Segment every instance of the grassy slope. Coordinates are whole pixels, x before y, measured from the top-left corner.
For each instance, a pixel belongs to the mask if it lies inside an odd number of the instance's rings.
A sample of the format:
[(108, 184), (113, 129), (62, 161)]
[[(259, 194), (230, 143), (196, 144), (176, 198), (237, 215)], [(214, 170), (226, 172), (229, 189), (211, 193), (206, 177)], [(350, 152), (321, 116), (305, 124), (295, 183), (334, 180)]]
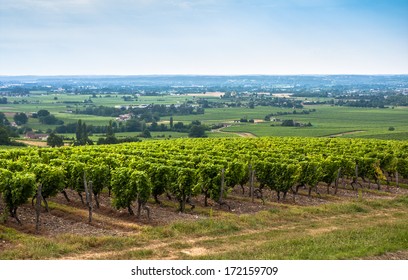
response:
[[(144, 226), (134, 230), (135, 234), (125, 237), (106, 236), (94, 237), (86, 237), (75, 235), (63, 235), (47, 237), (23, 234), (13, 229), (0, 226), (0, 240), (5, 240), (9, 245), (0, 252), (0, 259), (56, 259), (60, 258), (121, 259), (239, 259), (342, 259), (373, 258), (384, 253), (408, 250), (408, 196), (403, 196), (398, 198), (366, 201), (361, 200), (309, 207), (305, 207), (276, 204), (276, 208), (255, 214), (238, 216), (226, 213), (215, 213), (215, 217), (189, 222), (178, 222), (165, 226), (152, 227)], [(76, 211), (71, 208), (66, 211)]]

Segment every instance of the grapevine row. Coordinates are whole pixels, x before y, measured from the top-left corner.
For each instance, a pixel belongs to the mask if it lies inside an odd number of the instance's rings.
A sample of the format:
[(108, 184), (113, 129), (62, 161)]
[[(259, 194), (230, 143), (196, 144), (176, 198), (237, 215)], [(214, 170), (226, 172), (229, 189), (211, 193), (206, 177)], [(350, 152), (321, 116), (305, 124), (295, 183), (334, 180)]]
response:
[(162, 141), (152, 141), (137, 143), (103, 146), (13, 149), (0, 151), (0, 193), (7, 209), (3, 210), (18, 220), (17, 208), (31, 198), (33, 202), (41, 184), (41, 196), (48, 211), (47, 199), (61, 192), (68, 198), (64, 190), (68, 188), (76, 191), (84, 204), (83, 193), (89, 198), (89, 194), (85, 188), (91, 182), (92, 195), (98, 208), (100, 195), (105, 188), (113, 196), (112, 204), (116, 209), (125, 208), (133, 215), (132, 204), (137, 202), (137, 213), (139, 217), (143, 208), (150, 214), (147, 204), (148, 198), (153, 197), (156, 203), (161, 203), (160, 196), (165, 194), (176, 199), (179, 205), (179, 210), (183, 212), (192, 197), (202, 194), (204, 198), (204, 205), (208, 206), (208, 198), (224, 205), (223, 198), (237, 185), (242, 187), (250, 182), (253, 177), (257, 182), (257, 188), (253, 189), (262, 199), (262, 191), (266, 188), (276, 192), (279, 200), (282, 193), (284, 198), (289, 191), (296, 193), (300, 187), (309, 187), (309, 194), (321, 183), (326, 183), (328, 193), (331, 186), (335, 186), (336, 193), (340, 177), (350, 179), (353, 188), (360, 186), (359, 179), (375, 183), (380, 189), (382, 181), (397, 180), (408, 177), (408, 143), (403, 141), (360, 140), (320, 138), (266, 138), (248, 139), (238, 138), (236, 139), (189, 139)]

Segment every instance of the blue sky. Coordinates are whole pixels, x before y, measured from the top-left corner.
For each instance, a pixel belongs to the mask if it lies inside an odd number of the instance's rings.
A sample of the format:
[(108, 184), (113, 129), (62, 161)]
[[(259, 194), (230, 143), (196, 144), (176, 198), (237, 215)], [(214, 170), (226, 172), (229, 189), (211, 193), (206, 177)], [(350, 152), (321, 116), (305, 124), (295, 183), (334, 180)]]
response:
[(0, 75), (92, 75), (100, 74), (133, 75), (156, 74), (320, 74), (408, 74), (408, 0), (247, 0), (168, 0), (0, 0)]

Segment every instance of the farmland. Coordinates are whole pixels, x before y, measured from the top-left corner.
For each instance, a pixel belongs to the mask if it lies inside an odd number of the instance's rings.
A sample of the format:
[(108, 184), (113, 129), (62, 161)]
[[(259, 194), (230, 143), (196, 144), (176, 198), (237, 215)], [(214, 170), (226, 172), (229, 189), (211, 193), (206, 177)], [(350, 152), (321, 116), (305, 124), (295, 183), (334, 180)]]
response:
[[(271, 123), (246, 124), (242, 125), (232, 126), (223, 130), (229, 132), (235, 132), (239, 131), (252, 133), (258, 136), (293, 136), (320, 137), (335, 136), (347, 132), (355, 132), (349, 134), (339, 135), (339, 137), (348, 137), (389, 139), (406, 140), (408, 129), (408, 109), (403, 107), (389, 110), (377, 109), (350, 108), (323, 106), (312, 106), (316, 109), (316, 113), (305, 115), (296, 115), (295, 119), (301, 122), (311, 122), (314, 127), (308, 127), (294, 128), (277, 126), (271, 127)], [(394, 131), (389, 131), (390, 126), (399, 127)], [(283, 118), (295, 118), (291, 115), (282, 117)]]
[[(302, 123), (311, 123), (312, 127), (282, 127), (279, 122), (264, 121), (265, 116), (272, 113), (287, 112), (291, 110), (270, 106), (257, 106), (253, 109), (247, 108), (206, 108), (204, 114), (184, 116), (173, 116), (174, 122), (188, 123), (197, 120), (208, 126), (222, 124), (226, 127), (220, 130), (228, 133), (231, 138), (236, 132), (250, 133), (256, 136), (272, 136), (335, 137), (347, 137), (370, 138), (404, 140), (408, 139), (408, 109), (404, 107), (396, 107), (387, 109), (342, 107), (326, 105), (305, 105), (303, 110), (315, 110), (315, 112), (307, 115), (301, 114), (280, 116), (279, 120), (292, 119)], [(17, 112), (35, 112), (41, 109), (47, 110), (65, 123), (74, 123), (79, 119), (92, 126), (105, 126), (115, 118), (107, 116), (101, 116), (67, 113), (66, 105), (54, 102), (54, 95), (33, 95), (29, 98), (41, 102), (37, 104), (9, 104), (0, 108), (10, 118)], [(192, 96), (184, 96), (144, 97), (131, 105), (158, 103), (156, 104), (174, 104), (188, 100), (192, 100)], [(118, 106), (121, 102), (121, 97), (93, 98), (95, 106)], [(37, 130), (44, 131), (55, 129), (56, 125), (48, 125), (40, 123), (38, 119), (30, 118), (25, 126)], [(81, 97), (87, 100), (88, 96), (69, 96), (65, 94), (57, 95), (59, 100), (75, 100), (79, 102)], [(187, 137), (186, 133), (172, 133), (168, 132), (156, 133), (152, 137), (164, 135), (174, 137)], [(235, 121), (242, 119), (254, 119), (256, 123), (240, 123)], [(168, 124), (170, 116), (160, 118), (160, 123)], [(116, 136), (135, 136), (139, 133), (120, 133)], [(209, 137), (228, 136), (228, 134), (213, 134), (209, 132)], [(94, 136), (92, 140), (97, 140), (99, 136)], [(394, 127), (393, 132), (388, 129)], [(75, 106), (71, 109), (75, 110)], [(73, 137), (68, 135), (65, 137)]]
[[(49, 133), (54, 131), (69, 140), (75, 132), (75, 124), (80, 119), (88, 125), (90, 138), (95, 141), (104, 136), (107, 125), (112, 121), (112, 127), (118, 138), (139, 136), (146, 129), (152, 133), (152, 138), (170, 138), (187, 137), (189, 128), (193, 122), (198, 122), (205, 126), (207, 137), (233, 137), (249, 135), (258, 137), (267, 136), (335, 137), (350, 138), (366, 138), (408, 140), (408, 114), (406, 92), (408, 81), (405, 75), (388, 76), (242, 76), (232, 77), (200, 76), (114, 77), (0, 77), (0, 92), (2, 96), (0, 110), (12, 122), (16, 113), (25, 113), (28, 117), (28, 122), (16, 127), (20, 136), (24, 136), (26, 131)], [(35, 117), (40, 110), (47, 110), (55, 119), (47, 122)], [(116, 120), (122, 114), (128, 114), (138, 124), (131, 128), (127, 127), (126, 120)], [(170, 124), (170, 118), (174, 124), (182, 122), (184, 127), (173, 128)], [(295, 126), (282, 126), (283, 121), (291, 121)], [(62, 123), (71, 129), (61, 128)]]

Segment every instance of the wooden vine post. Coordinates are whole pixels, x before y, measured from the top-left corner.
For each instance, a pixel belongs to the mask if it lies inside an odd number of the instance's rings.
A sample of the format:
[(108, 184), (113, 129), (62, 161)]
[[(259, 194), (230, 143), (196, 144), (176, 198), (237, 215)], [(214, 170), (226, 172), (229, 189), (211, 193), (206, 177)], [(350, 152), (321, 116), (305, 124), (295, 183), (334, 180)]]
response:
[(223, 196), (224, 189), (225, 179), (225, 169), (223, 168), (221, 172), (221, 185), (220, 194), (219, 203), (222, 204)]
[(341, 167), (338, 169), (337, 176), (335, 182), (335, 194), (337, 194), (339, 182), (340, 176), (341, 176), (341, 172), (342, 168)]
[(249, 184), (249, 196), (252, 197), (252, 192), (253, 194), (252, 187), (252, 179), (251, 181), (252, 175), (251, 177), (252, 171), (252, 166), (250, 163), (248, 167), (249, 181), (248, 180)]
[(255, 172), (252, 168), (252, 165), (249, 166), (250, 170), (250, 191), (251, 201), (254, 202), (254, 178)]
[(41, 210), (42, 194), (42, 185), (41, 183), (39, 184), (38, 185), (36, 200), (36, 205), (35, 209), (36, 213), (36, 230), (37, 234), (39, 232), (40, 224), (40, 214)]
[(351, 184), (351, 185), (353, 189), (357, 189), (357, 188), (359, 185), (362, 189), (362, 185), (358, 182), (359, 173), (359, 169), (358, 164), (356, 164), (355, 169), (355, 178), (353, 178), (353, 180)]
[(92, 186), (92, 182), (91, 180), (88, 184), (86, 179), (86, 175), (84, 172), (84, 187), (86, 195), (86, 201), (88, 208), (89, 213), (89, 217), (88, 222), (91, 223), (92, 221), (92, 213), (93, 209), (92, 194), (93, 193)]

